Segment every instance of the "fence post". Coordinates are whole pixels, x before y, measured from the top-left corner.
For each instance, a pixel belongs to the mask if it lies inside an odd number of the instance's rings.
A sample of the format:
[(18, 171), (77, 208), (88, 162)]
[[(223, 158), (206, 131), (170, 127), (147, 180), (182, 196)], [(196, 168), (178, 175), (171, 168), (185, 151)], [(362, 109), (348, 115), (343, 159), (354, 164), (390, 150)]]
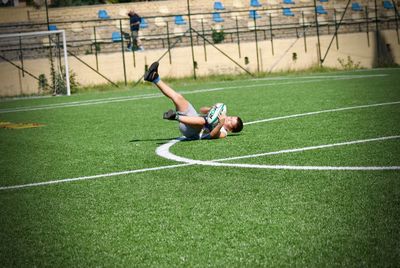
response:
[(94, 34), (94, 39), (95, 53), (96, 67), (97, 72), (98, 70), (98, 61), (97, 46), (97, 41), (96, 30), (96, 26), (93, 26)]
[(305, 21), (304, 18), (304, 11), (302, 11), (302, 19), (303, 33), (304, 45), (305, 51), (307, 54), (307, 50), (306, 35)]
[(334, 13), (335, 29), (335, 34), (336, 44), (337, 50), (339, 49), (338, 36), (337, 32), (338, 28), (337, 23), (336, 9), (334, 9)]
[(379, 60), (380, 56), (380, 48), (379, 35), (378, 30), (379, 32), (378, 17), (378, 13), (377, 4), (376, 0), (374, 0), (375, 12), (375, 17), (376, 33), (375, 33), (377, 52), (377, 57)]
[(396, 31), (398, 44), (400, 44), (400, 41), (398, 27), (398, 17), (397, 6), (395, 2), (393, 1), (395, 0), (392, 0), (392, 4), (394, 8), (395, 15)]
[(272, 23), (272, 19), (271, 14), (269, 14), (270, 30), (271, 41), (272, 55), (274, 55), (274, 51), (273, 36)]
[(171, 51), (170, 42), (170, 37), (169, 28), (169, 24), (167, 20), (166, 24), (167, 30), (167, 41), (168, 45), (169, 61), (171, 65), (172, 63)]
[(256, 45), (256, 49), (257, 65), (257, 71), (259, 74), (260, 70), (259, 57), (258, 42), (257, 29), (256, 16), (254, 13), (253, 19), (254, 23), (255, 37)]
[[(204, 38), (203, 39), (203, 46), (204, 50), (205, 62), (207, 62), (207, 55), (206, 46), (206, 42)], [(205, 35), (204, 26), (203, 19), (201, 19), (202, 33), (204, 37)]]
[(193, 43), (192, 28), (191, 23), (190, 6), (189, 0), (187, 0), (187, 6), (189, 22), (190, 39), (191, 47), (192, 56), (193, 70), (193, 78), (196, 79), (196, 66), (194, 52)]
[(22, 77), (26, 76), (25, 75), (24, 66), (23, 56), (22, 45), (22, 40), (20, 35), (19, 40), (19, 45), (20, 59), (21, 63)]
[(314, 12), (316, 28), (317, 36), (317, 42), (318, 40), (317, 47), (318, 52), (317, 50), (317, 52), (319, 60), (319, 65), (322, 66), (321, 51), (320, 43), (319, 28), (316, 7), (316, 0), (314, 0)]
[(366, 26), (366, 31), (367, 39), (368, 47), (370, 47), (369, 29), (369, 23), (368, 10), (368, 6), (366, 6), (365, 9)]
[(239, 28), (238, 24), (238, 20), (237, 16), (235, 17), (236, 23), (236, 28), (237, 36), (237, 40), (238, 48), (239, 58), (241, 58), (241, 54), (240, 41)]
[(122, 56), (123, 66), (124, 76), (124, 80), (125, 86), (127, 85), (126, 68), (125, 62), (124, 47), (124, 39), (122, 29), (122, 21), (120, 18), (119, 23), (120, 21), (120, 27), (121, 43), (121, 48)]

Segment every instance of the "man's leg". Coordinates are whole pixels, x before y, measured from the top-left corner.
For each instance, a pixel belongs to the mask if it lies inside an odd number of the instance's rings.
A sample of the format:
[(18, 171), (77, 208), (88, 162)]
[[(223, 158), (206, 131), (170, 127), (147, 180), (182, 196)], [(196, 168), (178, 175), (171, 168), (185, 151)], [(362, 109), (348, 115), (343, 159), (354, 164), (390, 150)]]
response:
[(151, 82), (153, 82), (160, 90), (165, 96), (172, 100), (178, 112), (186, 112), (189, 107), (189, 103), (182, 95), (178, 93), (161, 80), (158, 74), (158, 62), (155, 62), (150, 66), (148, 70), (144, 76), (144, 80)]
[(165, 96), (172, 100), (176, 108), (176, 111), (181, 112), (186, 112), (189, 107), (189, 103), (182, 95), (178, 93), (161, 80), (155, 83), (155, 84)]

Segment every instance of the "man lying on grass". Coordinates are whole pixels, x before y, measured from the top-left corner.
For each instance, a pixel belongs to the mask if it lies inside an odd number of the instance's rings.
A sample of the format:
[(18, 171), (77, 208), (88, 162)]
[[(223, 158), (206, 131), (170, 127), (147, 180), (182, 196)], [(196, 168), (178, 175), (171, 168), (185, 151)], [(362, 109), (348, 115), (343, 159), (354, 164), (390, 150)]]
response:
[(170, 110), (164, 113), (163, 118), (169, 120), (175, 120), (179, 122), (179, 128), (183, 136), (189, 139), (197, 139), (207, 137), (212, 139), (221, 138), (225, 138), (229, 132), (240, 132), (243, 128), (243, 123), (240, 117), (234, 116), (218, 115), (218, 124), (207, 124), (206, 116), (213, 107), (203, 107), (199, 110), (202, 115), (198, 114), (192, 104), (185, 99), (182, 95), (178, 93), (161, 80), (158, 73), (159, 62), (154, 62), (147, 71), (144, 76), (145, 81), (153, 82), (165, 96), (172, 100), (175, 106), (175, 110)]

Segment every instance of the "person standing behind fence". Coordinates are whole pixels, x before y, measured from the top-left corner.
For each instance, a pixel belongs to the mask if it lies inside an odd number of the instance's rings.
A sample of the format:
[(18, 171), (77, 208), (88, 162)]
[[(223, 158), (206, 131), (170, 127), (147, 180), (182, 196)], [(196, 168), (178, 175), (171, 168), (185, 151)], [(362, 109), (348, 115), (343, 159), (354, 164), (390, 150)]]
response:
[(130, 40), (128, 44), (128, 50), (144, 50), (139, 39), (138, 33), (139, 35), (139, 30), (140, 26), (141, 18), (134, 10), (130, 10), (130, 13), (129, 11), (128, 15), (130, 19), (130, 25), (131, 35)]

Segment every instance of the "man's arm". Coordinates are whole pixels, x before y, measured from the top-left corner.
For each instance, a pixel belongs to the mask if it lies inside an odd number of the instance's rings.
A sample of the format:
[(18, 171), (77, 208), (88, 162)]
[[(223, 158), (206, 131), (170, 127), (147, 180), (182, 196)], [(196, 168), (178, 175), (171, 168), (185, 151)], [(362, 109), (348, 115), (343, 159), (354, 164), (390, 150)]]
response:
[(228, 135), (224, 132), (221, 132), (221, 129), (223, 126), (224, 125), (226, 116), (224, 115), (220, 115), (218, 118), (219, 122), (217, 126), (210, 132), (210, 138), (213, 139), (222, 138), (224, 138)]
[(204, 114), (208, 114), (208, 113), (211, 109), (213, 107), (201, 107), (200, 109), (200, 113), (206, 115)]

